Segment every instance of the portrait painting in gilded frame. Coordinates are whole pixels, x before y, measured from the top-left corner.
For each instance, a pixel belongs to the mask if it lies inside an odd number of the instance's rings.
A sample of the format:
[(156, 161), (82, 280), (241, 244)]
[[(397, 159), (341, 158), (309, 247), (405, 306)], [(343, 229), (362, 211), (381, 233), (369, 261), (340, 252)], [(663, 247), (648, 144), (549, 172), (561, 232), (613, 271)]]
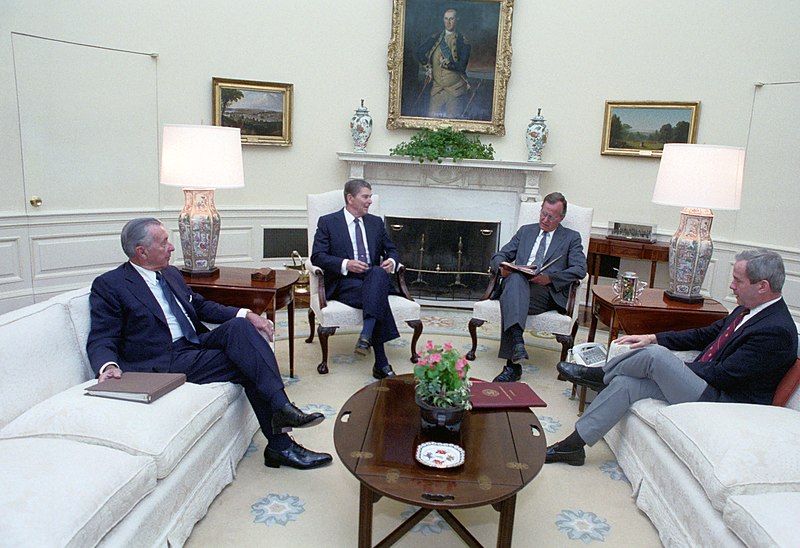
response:
[(446, 124), (457, 130), (495, 135), (505, 135), (505, 105), (511, 62), (511, 31), (513, 0), (393, 0), (392, 30), (388, 56), (390, 83), (387, 127), (391, 129), (404, 128), (433, 128)]
[(292, 142), (292, 106), (293, 84), (262, 82), (246, 80), (237, 80), (212, 78), (213, 125), (240, 128), (242, 144), (290, 146)]

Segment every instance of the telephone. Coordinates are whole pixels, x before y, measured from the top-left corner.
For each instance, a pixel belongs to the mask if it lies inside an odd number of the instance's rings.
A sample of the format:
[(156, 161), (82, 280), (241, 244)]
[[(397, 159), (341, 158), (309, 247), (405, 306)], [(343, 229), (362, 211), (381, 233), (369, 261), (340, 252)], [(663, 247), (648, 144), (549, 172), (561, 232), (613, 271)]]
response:
[(574, 360), (577, 364), (591, 367), (604, 365), (606, 361), (607, 350), (605, 345), (601, 343), (589, 342), (575, 345), (572, 350)]

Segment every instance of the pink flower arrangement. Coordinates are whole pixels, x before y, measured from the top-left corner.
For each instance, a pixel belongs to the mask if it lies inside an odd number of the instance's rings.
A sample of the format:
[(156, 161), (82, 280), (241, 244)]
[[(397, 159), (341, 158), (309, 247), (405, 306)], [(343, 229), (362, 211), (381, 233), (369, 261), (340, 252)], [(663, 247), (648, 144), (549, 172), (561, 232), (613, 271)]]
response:
[(414, 369), (414, 373), (417, 381), (416, 390), (418, 397), (422, 400), (437, 407), (459, 407), (470, 408), (470, 384), (468, 376), (469, 364), (465, 357), (453, 348), (452, 343), (448, 342), (439, 347), (429, 340), (424, 353), (420, 358)]

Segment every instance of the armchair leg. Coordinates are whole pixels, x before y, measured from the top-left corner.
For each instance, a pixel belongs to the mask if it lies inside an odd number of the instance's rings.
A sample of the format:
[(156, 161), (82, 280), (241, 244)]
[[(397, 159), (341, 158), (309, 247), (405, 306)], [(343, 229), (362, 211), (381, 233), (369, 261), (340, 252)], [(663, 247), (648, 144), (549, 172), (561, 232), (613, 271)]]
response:
[(421, 320), (407, 320), (406, 322), (413, 330), (411, 345), (411, 357), (410, 361), (416, 364), (419, 360), (419, 355), (417, 354), (416, 347), (418, 341), (422, 333), (423, 327)]
[(577, 335), (578, 328), (578, 324), (576, 321), (573, 325), (570, 335), (556, 334), (556, 339), (562, 346), (560, 361), (566, 361), (567, 356), (568, 352), (573, 346)]
[(310, 331), (310, 336), (304, 341), (307, 343), (312, 343), (314, 339), (315, 325), (315, 315), (312, 309), (309, 306), (308, 311), (308, 320)]
[(328, 358), (328, 338), (335, 333), (337, 327), (326, 327), (320, 326), (317, 328), (322, 354), (322, 362), (317, 367), (318, 374), (327, 374), (329, 371), (327, 364)]
[(475, 361), (475, 353), (477, 346), (477, 328), (483, 325), (485, 321), (480, 319), (472, 318), (469, 322), (468, 327), (471, 338), (471, 348), (465, 356), (467, 360), (471, 361)]

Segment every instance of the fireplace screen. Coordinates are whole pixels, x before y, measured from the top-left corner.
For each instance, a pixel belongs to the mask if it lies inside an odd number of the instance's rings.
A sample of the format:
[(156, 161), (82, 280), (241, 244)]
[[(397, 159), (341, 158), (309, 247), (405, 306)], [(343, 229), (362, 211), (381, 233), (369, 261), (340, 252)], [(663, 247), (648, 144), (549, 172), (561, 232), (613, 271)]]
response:
[(483, 294), (488, 282), (490, 257), (497, 251), (499, 244), (500, 223), (386, 216), (385, 220), (387, 231), (400, 252), (401, 260), (406, 267), (406, 280), (411, 296), (435, 300), (476, 300)]

